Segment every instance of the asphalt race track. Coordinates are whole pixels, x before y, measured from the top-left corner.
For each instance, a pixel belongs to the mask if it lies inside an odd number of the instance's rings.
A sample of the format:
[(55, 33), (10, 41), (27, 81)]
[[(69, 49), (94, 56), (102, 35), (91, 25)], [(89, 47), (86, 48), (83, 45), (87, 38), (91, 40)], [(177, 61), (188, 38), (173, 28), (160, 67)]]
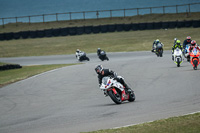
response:
[[(0, 133), (71, 133), (91, 131), (118, 127), (145, 122), (176, 116), (182, 115), (194, 112), (200, 111), (200, 66), (194, 71), (192, 65), (185, 60), (178, 69), (176, 65), (171, 59), (171, 55), (170, 51), (164, 51), (163, 57), (158, 57), (153, 53), (147, 52), (110, 53), (107, 54), (110, 60), (103, 62), (98, 59), (96, 54), (87, 54), (91, 61), (85, 61), (84, 64), (66, 67), (47, 72), (12, 84), (4, 87), (0, 89)], [(117, 106), (109, 97), (104, 97), (103, 93), (98, 87), (97, 76), (93, 68), (98, 64), (102, 64), (105, 68), (109, 68), (115, 71), (125, 79), (135, 92), (136, 96), (136, 102), (126, 102)], [(77, 63), (74, 55), (63, 55), (59, 56), (33, 57), (9, 58), (0, 58), (0, 62), (18, 63), (21, 65), (48, 64)]]

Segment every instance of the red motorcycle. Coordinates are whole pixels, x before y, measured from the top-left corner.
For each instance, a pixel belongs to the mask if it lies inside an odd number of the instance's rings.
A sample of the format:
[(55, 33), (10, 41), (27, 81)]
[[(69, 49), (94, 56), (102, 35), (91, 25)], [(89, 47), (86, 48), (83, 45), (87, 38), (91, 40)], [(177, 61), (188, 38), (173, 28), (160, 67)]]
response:
[(200, 53), (198, 49), (197, 48), (193, 48), (192, 52), (190, 52), (190, 56), (192, 57), (191, 62), (191, 63), (193, 66), (194, 70), (197, 70), (197, 66), (199, 65), (199, 59)]

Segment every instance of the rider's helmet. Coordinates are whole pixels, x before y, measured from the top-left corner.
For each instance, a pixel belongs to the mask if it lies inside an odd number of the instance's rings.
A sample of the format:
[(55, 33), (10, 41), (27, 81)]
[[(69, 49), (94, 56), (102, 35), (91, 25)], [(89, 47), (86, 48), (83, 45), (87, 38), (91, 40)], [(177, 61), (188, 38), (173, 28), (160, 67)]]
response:
[(192, 40), (191, 43), (192, 46), (195, 46), (196, 45), (196, 41), (194, 40)]
[(159, 39), (156, 39), (156, 43), (159, 43), (160, 42)]
[(174, 38), (174, 41), (177, 41), (177, 38)]
[(181, 41), (179, 40), (177, 40), (176, 43), (178, 45), (180, 45)]
[(187, 36), (187, 42), (190, 42), (191, 41), (191, 37), (189, 36)]
[(81, 51), (78, 49), (75, 51), (78, 53)]
[(96, 50), (100, 51), (102, 49), (99, 48)]
[(102, 72), (103, 68), (103, 66), (99, 64), (99, 66), (98, 64), (95, 68), (96, 73), (99, 74)]

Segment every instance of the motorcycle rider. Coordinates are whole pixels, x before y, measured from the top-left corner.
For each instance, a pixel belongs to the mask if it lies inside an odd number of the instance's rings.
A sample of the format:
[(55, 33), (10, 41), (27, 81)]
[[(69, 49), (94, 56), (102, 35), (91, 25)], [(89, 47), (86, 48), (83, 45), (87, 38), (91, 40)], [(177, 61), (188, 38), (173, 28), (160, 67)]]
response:
[[(180, 40), (176, 40), (176, 42), (172, 47), (172, 54), (175, 54), (174, 53), (174, 49), (178, 48), (177, 47), (181, 49), (182, 51), (182, 47), (181, 42)], [(172, 60), (174, 60), (174, 56), (172, 55)]]
[(76, 58), (79, 59), (80, 58), (80, 54), (81, 52), (78, 48), (76, 51)]
[(190, 36), (186, 36), (188, 37), (184, 40), (183, 44), (183, 48), (184, 50), (187, 44), (191, 44), (191, 40), (192, 41)]
[(190, 53), (193, 49), (194, 48), (198, 49), (200, 52), (200, 49), (198, 45), (195, 40), (192, 40), (191, 42), (191, 46), (189, 48)]
[(161, 40), (157, 39), (153, 42), (152, 51), (153, 52), (156, 50), (157, 53), (157, 45), (160, 43), (163, 47), (163, 44), (159, 41)]
[[(95, 68), (95, 70), (98, 75), (99, 86), (100, 86), (102, 82), (102, 78), (106, 76), (111, 76), (112, 77), (119, 82), (125, 87), (125, 89), (124, 87), (125, 91), (130, 93), (131, 91), (130, 87), (126, 84), (124, 80), (121, 76), (117, 76), (117, 75), (118, 74), (113, 71), (109, 69), (104, 69), (102, 65), (97, 65)], [(107, 94), (104, 90), (104, 95), (107, 96)]]
[(101, 52), (101, 49), (99, 47), (97, 50), (97, 55), (99, 56)]

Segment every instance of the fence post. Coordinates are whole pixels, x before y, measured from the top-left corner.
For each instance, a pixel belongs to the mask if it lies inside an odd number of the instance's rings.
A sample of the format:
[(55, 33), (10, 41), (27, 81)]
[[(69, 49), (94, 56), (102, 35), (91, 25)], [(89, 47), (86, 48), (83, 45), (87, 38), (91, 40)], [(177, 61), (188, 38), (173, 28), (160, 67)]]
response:
[(150, 6), (150, 14), (152, 14), (152, 8)]
[(16, 18), (16, 27), (17, 25), (17, 16)]
[(29, 26), (30, 24), (30, 15), (29, 17)]
[(176, 5), (176, 13), (178, 13), (178, 5)]
[(163, 6), (163, 14), (165, 14), (165, 6)]
[(189, 12), (190, 14), (190, 4), (188, 4)]
[(110, 10), (110, 18), (112, 18), (112, 10)]
[(45, 20), (44, 15), (43, 13), (43, 24)]
[(85, 12), (83, 12), (83, 17), (85, 21)]
[(97, 20), (99, 17), (99, 13), (100, 12), (96, 11)]
[(58, 23), (58, 13), (56, 13), (56, 20)]
[(126, 17), (125, 12), (125, 8), (124, 11), (124, 19)]
[(137, 8), (137, 15), (139, 15), (139, 8)]
[(70, 21), (72, 19), (71, 14), (71, 12), (69, 12), (70, 17)]
[(4, 18), (2, 18), (2, 19), (3, 29), (4, 27)]

